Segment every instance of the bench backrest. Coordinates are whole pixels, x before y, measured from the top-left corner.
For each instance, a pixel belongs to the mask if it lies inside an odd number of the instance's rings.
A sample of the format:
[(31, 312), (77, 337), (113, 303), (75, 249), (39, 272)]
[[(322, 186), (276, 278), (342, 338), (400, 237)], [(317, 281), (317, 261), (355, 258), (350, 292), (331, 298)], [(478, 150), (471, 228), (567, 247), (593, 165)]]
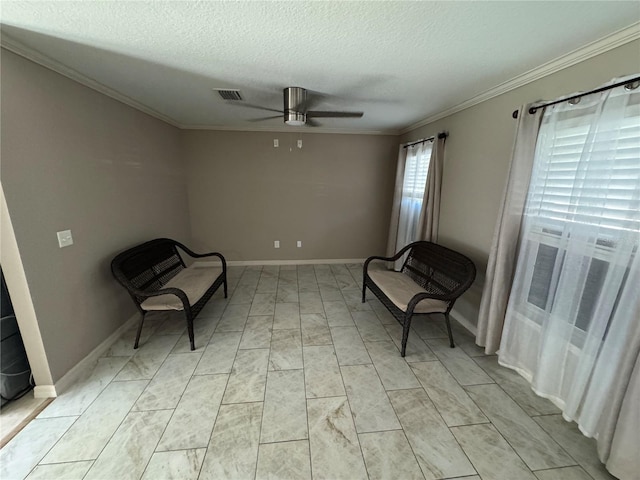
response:
[(111, 263), (111, 268), (114, 276), (128, 291), (132, 287), (139, 290), (148, 291), (158, 290), (186, 266), (178, 253), (175, 241), (168, 239), (156, 239), (128, 249), (116, 256)]
[(461, 294), (469, 288), (475, 279), (476, 269), (472, 261), (462, 254), (435, 243), (424, 241), (420, 241), (412, 244), (405, 262), (401, 270), (428, 292), (443, 295), (455, 293)]

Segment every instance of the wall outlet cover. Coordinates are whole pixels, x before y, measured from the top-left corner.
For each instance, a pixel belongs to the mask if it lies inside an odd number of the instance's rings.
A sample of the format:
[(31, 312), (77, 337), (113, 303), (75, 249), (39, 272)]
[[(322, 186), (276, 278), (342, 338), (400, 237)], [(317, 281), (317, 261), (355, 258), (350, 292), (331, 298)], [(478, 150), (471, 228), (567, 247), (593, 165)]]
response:
[(66, 247), (72, 245), (73, 245), (73, 240), (72, 235), (70, 230), (64, 230), (66, 231), (61, 231), (57, 232), (57, 237), (60, 249), (61, 248)]
[(274, 248), (280, 248), (280, 243), (277, 239), (275, 242), (274, 240)]

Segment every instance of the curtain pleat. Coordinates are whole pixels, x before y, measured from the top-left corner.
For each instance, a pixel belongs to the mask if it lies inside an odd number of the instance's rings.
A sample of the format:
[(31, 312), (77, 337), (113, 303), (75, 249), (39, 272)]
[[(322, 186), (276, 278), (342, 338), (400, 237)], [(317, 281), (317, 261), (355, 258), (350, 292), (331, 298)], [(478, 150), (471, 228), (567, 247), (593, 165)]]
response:
[(485, 347), (486, 354), (495, 354), (499, 347), (504, 323), (504, 319), (514, 274), (517, 256), (518, 236), (528, 190), (534, 158), (537, 137), (543, 113), (542, 109), (533, 114), (528, 113), (530, 105), (525, 105), (519, 110), (517, 130), (511, 163), (490, 251), (478, 318), (476, 344)]
[(386, 255), (389, 257), (394, 255), (398, 248), (396, 244), (397, 239), (400, 214), (400, 210), (402, 198), (402, 190), (404, 178), (404, 173), (407, 153), (407, 149), (400, 146), (399, 150), (396, 174), (396, 178), (391, 215)]
[(586, 433), (596, 436), (599, 457), (613, 475), (621, 479), (631, 479), (640, 472), (640, 460), (638, 456), (640, 445), (640, 304), (637, 287), (640, 283), (640, 257), (636, 255), (627, 283), (637, 289), (627, 288), (619, 300), (618, 308), (628, 311), (628, 315), (614, 317), (609, 333), (604, 341), (598, 362), (591, 378), (589, 389), (577, 420)]
[(431, 153), (427, 181), (423, 201), (423, 205), (418, 226), (418, 232), (420, 232), (420, 239), (436, 243), (438, 239), (438, 232), (440, 209), (441, 190), (443, 165), (444, 161), (444, 146), (446, 137), (439, 138), (439, 135), (434, 141)]
[(621, 388), (615, 392), (616, 396), (613, 400), (613, 407), (604, 412), (610, 412), (603, 421), (601, 428), (602, 432), (598, 438), (598, 451), (600, 459), (605, 463), (608, 470), (619, 479), (625, 480), (637, 479), (640, 471), (640, 462), (638, 454), (640, 442), (640, 358), (636, 350), (636, 362), (629, 378), (616, 378), (616, 382)]
[(499, 363), (520, 373), (529, 380), (535, 393), (553, 401), (562, 411), (564, 419), (575, 421), (584, 434), (597, 440), (599, 457), (611, 472), (623, 480), (637, 479), (640, 468), (640, 411), (638, 357), (640, 350), (640, 148), (640, 88), (617, 88), (581, 97), (580, 102), (563, 102), (546, 108), (538, 134), (530, 182), (519, 229), (513, 236), (517, 241), (515, 270), (506, 295), (508, 299), (499, 349)]
[[(424, 203), (428, 196), (426, 191), (428, 178), (431, 170), (430, 162), (432, 157), (432, 142), (426, 141), (413, 145), (400, 148), (396, 177), (396, 181), (387, 248), (387, 255), (391, 256), (408, 244), (420, 239), (422, 235), (421, 230), (423, 220), (426, 216), (425, 209), (430, 210), (432, 205)], [(406, 255), (388, 267), (396, 270), (400, 270), (406, 258)]]

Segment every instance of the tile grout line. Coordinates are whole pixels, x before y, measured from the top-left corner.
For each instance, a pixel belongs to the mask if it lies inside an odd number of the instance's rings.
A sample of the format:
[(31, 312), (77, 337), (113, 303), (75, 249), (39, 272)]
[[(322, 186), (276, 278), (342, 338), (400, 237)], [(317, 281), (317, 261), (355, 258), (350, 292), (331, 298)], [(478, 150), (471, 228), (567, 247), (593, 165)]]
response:
[[(302, 340), (302, 319), (300, 315), (301, 321), (300, 325), (301, 337), (301, 348), (302, 358), (304, 391), (305, 401), (304, 400), (305, 407), (305, 411), (307, 430), (307, 449), (309, 456), (309, 463), (310, 479), (313, 479), (313, 464), (311, 456), (311, 435), (309, 417), (308, 407), (307, 386), (307, 371), (305, 367), (305, 363), (304, 346)], [(325, 318), (326, 320), (326, 313), (324, 313), (324, 305), (322, 307)], [(317, 283), (317, 279), (315, 275), (315, 269), (314, 271), (314, 278), (316, 278), (316, 285)], [(298, 289), (298, 296), (300, 292)]]
[[(47, 451), (30, 471), (30, 475), (36, 467), (43, 465), (53, 465), (91, 461), (91, 464), (84, 475), (88, 475), (97, 460), (102, 454), (129, 415), (134, 412), (135, 407), (140, 398), (154, 380), (171, 355), (185, 355), (187, 354), (194, 355), (190, 352), (182, 352), (172, 353), (172, 348), (164, 358), (155, 372), (150, 379), (140, 379), (116, 380), (117, 376), (122, 370), (140, 351), (136, 352), (132, 356), (123, 356), (129, 358), (118, 371), (98, 393), (94, 399), (85, 407), (79, 415), (64, 415), (56, 417), (46, 417), (50, 418), (76, 417), (74, 421)], [(208, 441), (204, 451), (203, 459), (197, 471), (193, 471), (196, 476), (195, 478), (199, 478), (203, 471), (204, 461), (209, 453), (209, 449), (214, 430), (220, 418), (220, 409), (224, 405), (241, 405), (254, 402), (239, 402), (228, 404), (223, 404), (222, 401), (227, 390), (228, 386), (238, 354), (242, 350), (248, 350), (265, 349), (256, 347), (245, 349), (239, 348), (243, 337), (247, 329), (247, 325), (253, 303), (258, 290), (260, 279), (264, 271), (264, 266), (260, 266), (260, 270), (254, 269), (248, 270), (244, 266), (242, 271), (224, 304), (224, 306), (211, 335), (208, 342), (204, 345), (202, 351), (193, 371), (189, 377), (185, 388), (179, 396), (176, 407), (167, 409), (167, 408), (144, 410), (135, 410), (135, 412), (147, 412), (172, 410), (168, 421), (158, 439), (155, 446), (142, 471), (140, 478), (144, 476), (148, 469), (152, 458), (157, 452), (158, 446), (168, 427), (175, 415), (178, 407), (183, 400), (187, 389), (189, 385), (195, 378), (203, 376), (222, 375), (227, 376), (217, 413), (210, 432)], [(73, 426), (87, 411), (111, 384), (144, 380), (146, 384), (124, 417), (95, 458), (92, 460), (76, 460), (46, 464), (41, 464), (41, 462), (46, 456), (61, 440)], [(399, 420), (398, 415), (389, 397), (389, 392), (395, 391), (412, 390), (415, 388), (407, 388), (389, 389), (385, 388), (377, 368), (367, 348), (367, 343), (384, 343), (384, 340), (374, 340), (370, 342), (365, 342), (361, 332), (353, 317), (352, 312), (347, 303), (347, 299), (344, 294), (344, 290), (354, 290), (350, 288), (351, 282), (344, 280), (347, 284), (346, 289), (341, 288), (336, 274), (336, 270), (343, 266), (347, 270), (341, 269), (337, 274), (344, 275), (349, 274), (354, 281), (357, 287), (361, 288), (354, 276), (354, 272), (345, 265), (329, 266), (328, 271), (344, 303), (347, 304), (347, 310), (360, 339), (364, 346), (370, 361), (367, 363), (361, 363), (347, 366), (366, 365), (372, 365), (378, 380), (382, 386), (386, 396), (387, 400), (391, 405), (399, 425), (400, 429), (388, 430), (377, 430), (370, 432), (366, 432), (358, 433), (353, 416), (353, 411), (351, 408), (350, 400), (344, 380), (342, 370), (345, 366), (340, 365), (337, 358), (333, 336), (328, 322), (325, 304), (321, 292), (316, 269), (312, 267), (313, 277), (318, 290), (324, 318), (329, 331), (330, 343), (334, 355), (338, 364), (338, 368), (345, 393), (344, 395), (333, 395), (321, 397), (307, 398), (306, 369), (307, 365), (305, 361), (304, 352), (305, 346), (302, 342), (302, 320), (300, 310), (301, 299), (300, 298), (301, 293), (306, 293), (311, 282), (307, 281), (305, 270), (305, 280), (304, 284), (305, 292), (300, 292), (300, 275), (299, 266), (294, 270), (295, 274), (295, 278), (296, 290), (298, 298), (298, 315), (300, 319), (299, 329), (301, 337), (302, 368), (304, 383), (305, 411), (306, 416), (307, 436), (306, 440), (308, 444), (309, 466), (312, 480), (314, 476), (313, 466), (311, 458), (311, 447), (310, 422), (308, 406), (310, 400), (329, 398), (345, 398), (351, 413), (350, 421), (353, 426), (358, 443), (361, 459), (364, 466), (367, 477), (371, 478), (367, 464), (364, 457), (363, 448), (360, 439), (360, 435), (371, 433), (379, 433), (402, 430), (405, 441), (409, 444), (414, 459), (422, 471), (418, 458), (408, 438), (403, 425)], [(240, 340), (234, 351), (233, 358), (231, 364), (231, 369), (229, 373), (209, 373), (198, 375), (195, 373), (203, 358), (205, 352), (211, 341), (216, 333), (231, 333), (229, 332), (221, 332), (217, 330), (224, 314), (228, 310), (233, 294), (243, 287), (251, 287), (253, 292), (249, 303), (249, 312), (245, 320), (243, 328), (240, 332)], [(535, 420), (538, 417), (558, 416), (558, 413), (529, 415), (520, 404), (506, 391), (501, 383), (478, 363), (477, 358), (484, 358), (484, 356), (480, 357), (472, 357), (468, 353), (464, 352), (468, 358), (472, 360), (474, 364), (492, 380), (492, 383), (485, 383), (462, 385), (446, 366), (438, 356), (434, 352), (435, 359), (425, 363), (439, 362), (444, 368), (447, 373), (455, 380), (455, 384), (462, 389), (479, 411), (486, 415), (485, 411), (481, 408), (478, 405), (469, 394), (466, 388), (482, 385), (491, 385), (495, 384), (499, 387), (499, 391), (503, 393), (521, 409), (526, 417), (532, 419), (562, 452), (566, 454), (568, 458), (577, 463), (574, 464), (556, 467), (542, 468), (533, 471), (516, 450), (508, 439), (502, 434), (487, 416), (488, 423), (473, 423), (460, 425), (456, 425), (452, 427), (448, 426), (441, 413), (438, 409), (421, 382), (418, 380), (419, 387), (425, 394), (434, 407), (435, 411), (466, 458), (472, 466), (478, 476), (480, 476), (475, 466), (468, 457), (467, 453), (453, 433), (452, 429), (462, 427), (478, 425), (492, 425), (496, 432), (506, 443), (512, 450), (524, 465), (528, 471), (535, 476), (534, 472), (560, 469), (578, 467), (584, 471), (590, 478), (594, 478), (590, 473), (586, 471), (582, 464), (566, 451), (562, 445)], [(265, 377), (265, 385), (261, 402), (262, 406), (260, 428), (258, 434), (258, 445), (256, 451), (255, 466), (252, 477), (256, 478), (258, 473), (258, 464), (261, 445), (277, 444), (301, 441), (300, 439), (296, 440), (286, 440), (261, 443), (261, 434), (264, 421), (264, 409), (269, 371), (269, 364), (272, 351), (273, 335), (269, 340), (269, 355)], [(278, 302), (278, 292), (281, 282), (280, 275), (281, 271), (279, 266), (275, 277), (276, 291), (274, 295), (274, 313), (270, 331), (273, 332), (273, 321), (275, 321), (275, 306)], [(242, 279), (247, 272), (251, 272), (251, 278), (257, 270), (258, 274), (258, 279), (255, 286), (247, 285), (241, 285)], [(391, 341), (393, 340), (386, 326), (381, 320), (376, 310), (371, 306), (372, 310), (375, 315), (378, 322), (382, 325)], [(183, 448), (164, 450), (162, 452), (174, 452), (189, 451), (202, 448), (203, 447), (196, 447), (192, 448)], [(162, 336), (162, 333), (156, 333), (154, 330), (149, 336), (149, 338)], [(409, 362), (405, 360), (405, 362), (415, 376), (413, 371), (412, 364), (421, 362)], [(411, 331), (416, 335), (429, 347), (426, 340), (413, 330)], [(276, 371), (285, 371), (300, 370), (300, 368), (282, 369)], [(179, 336), (178, 343), (184, 335), (184, 330)], [(531, 407), (533, 411), (537, 411), (535, 407)], [(395, 348), (398, 348), (394, 341)], [(307, 347), (312, 346), (316, 345), (307, 345)], [(112, 357), (102, 357), (105, 358), (114, 358)]]
[[(353, 425), (355, 436), (358, 442), (358, 446), (363, 464), (368, 478), (370, 479), (369, 471), (367, 467), (359, 436), (355, 422), (353, 416), (353, 411), (347, 390), (347, 386), (344, 380), (342, 370), (342, 366), (338, 363), (337, 353), (336, 356), (336, 360), (338, 364), (338, 370), (340, 374), (345, 393), (346, 402), (349, 407), (351, 424)], [(354, 320), (354, 326), (360, 337), (360, 333)], [(350, 315), (352, 314), (347, 305), (347, 309)], [(339, 291), (344, 298), (341, 291), (338, 286)], [(333, 345), (333, 335), (332, 337), (332, 343)], [(335, 282), (335, 275), (334, 280)], [(346, 298), (345, 303), (346, 305)], [(334, 350), (335, 352), (335, 345)]]
[[(110, 436), (94, 459), (91, 460), (92, 464), (82, 478), (86, 477), (95, 464), (95, 463), (102, 454), (107, 446), (113, 438), (122, 425), (126, 419), (133, 411), (133, 409), (137, 402), (151, 382), (151, 380), (142, 380), (147, 382), (147, 383), (135, 400), (132, 404), (129, 410), (123, 417), (121, 421)], [(114, 383), (114, 379), (108, 384)], [(157, 373), (157, 371), (152, 378), (153, 379)]]
[[(44, 454), (40, 459), (32, 468), (27, 476), (31, 474), (35, 468), (41, 465), (50, 465), (40, 463), (62, 439), (66, 434), (78, 421), (81, 417), (91, 406), (114, 380), (130, 359), (122, 365), (114, 375), (110, 381), (104, 386), (96, 396), (73, 422), (58, 439)], [(93, 462), (89, 470), (93, 467), (93, 465), (115, 433), (122, 424), (127, 415), (131, 412), (131, 408), (109, 438), (100, 452), (92, 462)], [(142, 393), (142, 391), (136, 399), (136, 401)], [(50, 418), (61, 418), (59, 417), (47, 417)], [(111, 358), (109, 357), (99, 357), (102, 358)], [(149, 381), (145, 387), (145, 390), (148, 385)]]
[[(495, 381), (495, 385), (512, 401), (517, 405), (526, 417), (531, 419), (537, 424), (531, 415), (527, 414), (527, 413), (514, 398), (510, 395), (504, 389), (501, 384)], [(553, 441), (556, 446), (572, 460), (577, 463), (574, 464), (581, 466), (577, 460), (567, 452), (565, 448), (561, 445), (548, 433), (544, 429), (538, 425), (543, 432)], [(508, 440), (496, 426), (496, 429), (507, 442), (515, 451), (515, 449)], [(533, 472), (534, 470), (531, 469), (526, 462), (522, 459), (526, 466)], [(489, 419), (488, 415), (478, 406), (485, 416)], [(474, 361), (478, 367), (484, 371), (481, 366)], [(489, 373), (485, 371), (489, 376), (493, 379), (493, 378)], [(554, 467), (557, 468), (563, 468), (561, 467)], [(493, 422), (489, 422), (493, 425)], [(485, 384), (488, 385), (493, 385), (491, 384)], [(542, 416), (544, 415), (539, 415)], [(464, 390), (464, 386), (463, 387)]]
[[(453, 439), (456, 443), (460, 449), (460, 450), (467, 459), (474, 470), (479, 477), (480, 475), (476, 466), (471, 460), (466, 452), (460, 443), (457, 438), (451, 430), (451, 428), (459, 427), (460, 425), (453, 427), (449, 426), (434, 401), (430, 396), (427, 390), (422, 383), (419, 381), (422, 389), (429, 400), (433, 406), (435, 411), (440, 418), (444, 425), (448, 430)], [(478, 425), (476, 424), (469, 424), (464, 426), (473, 425)], [(440, 363), (442, 363), (438, 360), (433, 360)], [(457, 381), (454, 377), (454, 381), (458, 382)]]

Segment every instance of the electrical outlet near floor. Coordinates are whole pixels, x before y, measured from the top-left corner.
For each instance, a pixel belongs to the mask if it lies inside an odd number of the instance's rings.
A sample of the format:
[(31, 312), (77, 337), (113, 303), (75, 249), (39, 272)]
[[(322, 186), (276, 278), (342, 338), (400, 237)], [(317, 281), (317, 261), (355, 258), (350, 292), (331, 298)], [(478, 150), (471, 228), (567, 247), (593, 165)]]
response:
[(300, 248), (302, 247), (302, 241), (297, 241), (297, 247)]
[(274, 241), (274, 248), (280, 248), (280, 242), (281, 241), (278, 240)]

